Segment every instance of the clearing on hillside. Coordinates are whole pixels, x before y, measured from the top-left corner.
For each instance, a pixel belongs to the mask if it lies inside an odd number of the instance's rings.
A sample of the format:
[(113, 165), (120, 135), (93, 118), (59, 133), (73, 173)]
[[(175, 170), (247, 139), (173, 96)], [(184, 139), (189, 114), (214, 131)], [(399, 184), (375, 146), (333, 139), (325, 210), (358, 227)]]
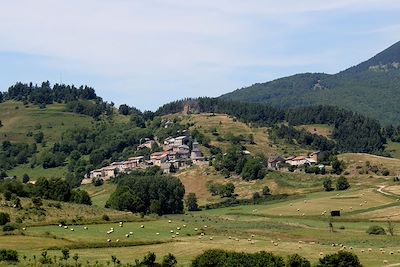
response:
[(0, 104), (0, 119), (3, 125), (0, 129), (0, 141), (8, 140), (14, 142), (34, 143), (32, 135), (40, 131), (44, 133), (44, 140), (48, 143), (52, 143), (59, 140), (63, 132), (68, 129), (85, 126), (89, 126), (93, 121), (91, 117), (65, 111), (65, 104), (51, 104), (42, 109), (31, 104), (25, 105), (21, 102), (7, 101)]

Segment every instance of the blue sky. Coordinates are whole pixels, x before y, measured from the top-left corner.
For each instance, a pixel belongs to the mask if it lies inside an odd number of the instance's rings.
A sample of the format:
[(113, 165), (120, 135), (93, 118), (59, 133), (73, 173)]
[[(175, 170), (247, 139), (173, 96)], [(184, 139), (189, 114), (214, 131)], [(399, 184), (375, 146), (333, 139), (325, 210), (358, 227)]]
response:
[(4, 91), (16, 81), (39, 83), (44, 80), (78, 85), (85, 84), (93, 86), (103, 99), (119, 104), (125, 103), (143, 109), (154, 109), (167, 102), (185, 97), (208, 96), (217, 96), (254, 83), (263, 82), (301, 72), (319, 72), (334, 73), (361, 62), (400, 40), (400, 0), (337, 0), (333, 1), (311, 0), (282, 0), (278, 1), (262, 0), (145, 0), (0, 0), (0, 90)]

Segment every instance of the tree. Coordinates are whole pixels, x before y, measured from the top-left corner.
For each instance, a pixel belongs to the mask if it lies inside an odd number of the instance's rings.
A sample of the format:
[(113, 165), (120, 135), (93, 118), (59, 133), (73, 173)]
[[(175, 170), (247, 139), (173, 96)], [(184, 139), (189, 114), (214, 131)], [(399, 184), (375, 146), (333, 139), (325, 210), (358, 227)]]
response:
[(130, 113), (130, 107), (128, 105), (124, 104), (123, 104), (119, 106), (119, 113), (123, 115), (129, 115)]
[(189, 211), (198, 211), (199, 209), (197, 201), (197, 198), (195, 193), (189, 193), (186, 198), (186, 205)]
[(259, 201), (261, 197), (259, 192), (254, 192), (252, 198), (253, 204), (257, 204)]
[(78, 262), (79, 256), (78, 254), (74, 254), (73, 259), (75, 261), (75, 265), (78, 266)]
[(18, 195), (13, 194), (11, 198), (11, 202), (12, 202), (14, 208), (19, 209), (22, 207), (20, 198), (18, 197), (16, 196)]
[(40, 143), (42, 143), (44, 139), (44, 135), (43, 132), (40, 131), (38, 132), (33, 135), (35, 142), (39, 144)]
[(171, 163), (169, 168), (169, 172), (172, 173), (176, 173), (177, 170), (176, 169), (175, 165), (172, 163)]
[(61, 251), (62, 255), (62, 259), (65, 261), (67, 261), (69, 258), (70, 257), (70, 253), (68, 248), (62, 248)]
[(244, 165), (241, 175), (243, 179), (248, 180), (263, 179), (265, 175), (265, 170), (264, 166), (263, 161), (264, 160), (259, 157), (253, 157), (255, 158), (248, 159)]
[(22, 178), (22, 182), (25, 184), (29, 182), (30, 178), (28, 174), (25, 173)]
[(350, 184), (348, 182), (346, 177), (342, 176), (340, 176), (336, 183), (336, 189), (339, 190), (345, 190), (349, 188), (350, 186)]
[(388, 231), (391, 236), (394, 236), (395, 232), (394, 231), (394, 225), (390, 219), (389, 217), (387, 221), (388, 227)]
[(71, 193), (70, 201), (75, 203), (82, 204), (91, 205), (92, 203), (91, 199), (87, 191), (79, 189), (74, 189), (76, 190), (72, 190)]
[(15, 250), (0, 249), (0, 262), (17, 262), (19, 261), (18, 256), (18, 252)]
[(311, 266), (310, 261), (309, 261), (305, 258), (297, 254), (295, 254), (288, 256), (288, 257), (286, 265), (288, 267), (309, 267)]
[(10, 201), (12, 196), (12, 192), (8, 190), (5, 190), (3, 194), (6, 201)]
[(268, 186), (264, 186), (262, 190), (263, 197), (264, 196), (272, 195), (271, 194), (271, 192)]
[(332, 167), (332, 171), (334, 174), (338, 174), (338, 175), (342, 173), (344, 169), (344, 162), (339, 160), (336, 157), (331, 163)]
[(328, 192), (334, 190), (332, 186), (332, 180), (330, 178), (326, 178), (325, 180), (324, 178), (323, 185), (323, 186), (325, 190), (326, 191)]
[(339, 251), (338, 253), (327, 255), (321, 259), (320, 259), (318, 265), (317, 263), (317, 267), (340, 267), (345, 266), (358, 267), (362, 267), (362, 266), (357, 256), (357, 255), (354, 254), (350, 252), (343, 251)]
[(36, 208), (38, 209), (39, 208), (43, 205), (42, 200), (40, 197), (32, 197), (31, 199), (32, 203), (35, 207)]
[(0, 212), (0, 224), (1, 226), (7, 224), (9, 221), (10, 223), (10, 216), (9, 214), (4, 212)]
[(228, 184), (224, 185), (220, 193), (221, 197), (232, 197), (234, 193), (235, 187), (233, 183), (226, 183)]
[(173, 267), (177, 265), (177, 261), (175, 256), (173, 254), (169, 253), (170, 254), (165, 255), (163, 258), (161, 265), (161, 267)]
[(382, 227), (377, 225), (373, 225), (371, 226), (367, 229), (367, 233), (370, 235), (386, 235), (385, 229)]
[(144, 256), (144, 257), (141, 263), (140, 262), (141, 266), (155, 267), (156, 256), (155, 253), (152, 252), (148, 252), (148, 254)]

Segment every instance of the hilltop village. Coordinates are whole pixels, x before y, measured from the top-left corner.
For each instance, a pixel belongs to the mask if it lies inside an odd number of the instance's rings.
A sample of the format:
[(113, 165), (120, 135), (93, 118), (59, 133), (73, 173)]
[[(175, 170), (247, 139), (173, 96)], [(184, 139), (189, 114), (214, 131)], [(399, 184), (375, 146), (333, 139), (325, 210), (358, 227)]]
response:
[[(104, 180), (108, 180), (114, 177), (119, 173), (128, 173), (133, 170), (138, 169), (145, 169), (149, 167), (156, 166), (160, 167), (164, 173), (171, 173), (188, 168), (194, 164), (197, 165), (203, 164), (206, 160), (201, 151), (197, 140), (191, 138), (189, 131), (185, 130), (182, 135), (174, 137), (169, 137), (164, 140), (162, 144), (158, 143), (157, 141), (146, 138), (143, 143), (138, 146), (138, 150), (146, 149), (151, 149), (156, 145), (162, 147), (162, 151), (152, 153), (149, 159), (147, 159), (143, 156), (129, 157), (126, 161), (114, 162), (107, 166), (97, 169), (91, 171), (89, 175), (86, 175), (81, 184), (86, 184), (91, 183), (94, 178), (101, 178)], [(192, 147), (188, 147), (190, 143)]]

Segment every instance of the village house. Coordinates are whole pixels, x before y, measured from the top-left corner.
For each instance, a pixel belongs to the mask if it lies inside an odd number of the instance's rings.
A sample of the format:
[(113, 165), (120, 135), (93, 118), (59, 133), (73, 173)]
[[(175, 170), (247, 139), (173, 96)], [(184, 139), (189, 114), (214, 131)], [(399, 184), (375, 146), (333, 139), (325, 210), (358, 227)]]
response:
[(267, 168), (271, 170), (279, 170), (284, 163), (285, 163), (285, 159), (283, 157), (279, 156), (278, 157), (268, 160), (267, 164)]
[(202, 161), (204, 161), (204, 158), (202, 153), (199, 147), (199, 142), (198, 144), (197, 140), (194, 140), (192, 144), (192, 149), (190, 157), (193, 162)]
[(313, 165), (317, 163), (317, 161), (313, 158), (305, 156), (296, 156), (298, 157), (293, 157), (287, 158), (285, 162), (290, 165), (292, 166), (309, 165)]
[(153, 164), (153, 165), (161, 167), (163, 163), (167, 162), (168, 158), (168, 152), (164, 151), (162, 152), (156, 152), (151, 154), (150, 159)]
[(157, 143), (153, 140), (147, 140), (142, 144), (140, 144), (137, 148), (137, 150), (148, 149), (152, 149), (152, 147)]

